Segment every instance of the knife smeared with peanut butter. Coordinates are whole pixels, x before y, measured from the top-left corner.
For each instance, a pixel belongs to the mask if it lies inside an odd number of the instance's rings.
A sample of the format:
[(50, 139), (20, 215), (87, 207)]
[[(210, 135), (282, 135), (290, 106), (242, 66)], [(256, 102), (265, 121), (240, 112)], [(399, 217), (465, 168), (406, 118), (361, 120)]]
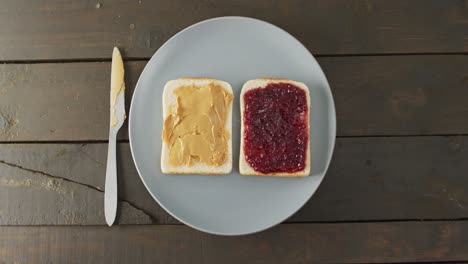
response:
[(174, 166), (185, 165), (189, 166), (196, 162), (200, 162), (212, 166), (219, 166), (223, 164), (227, 161), (228, 153), (228, 142), (230, 135), (226, 128), (226, 124), (233, 95), (225, 91), (221, 86), (217, 85), (212, 82), (201, 86), (189, 85), (177, 87), (173, 92), (177, 99), (177, 105), (171, 106), (168, 117), (165, 117), (162, 138), (167, 143), (169, 150), (169, 163)]

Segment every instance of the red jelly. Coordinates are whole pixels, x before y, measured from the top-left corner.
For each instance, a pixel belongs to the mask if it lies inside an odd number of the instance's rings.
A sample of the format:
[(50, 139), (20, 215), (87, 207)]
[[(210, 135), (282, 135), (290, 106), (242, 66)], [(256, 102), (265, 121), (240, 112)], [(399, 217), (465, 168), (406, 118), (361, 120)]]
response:
[(244, 94), (244, 102), (245, 106), (244, 115), (244, 153), (247, 161), (255, 171), (266, 174), (271, 173), (292, 173), (304, 170), (306, 165), (307, 148), (308, 140), (308, 115), (307, 96), (305, 91), (298, 87), (288, 83), (272, 83), (263, 88), (258, 88), (250, 90)]

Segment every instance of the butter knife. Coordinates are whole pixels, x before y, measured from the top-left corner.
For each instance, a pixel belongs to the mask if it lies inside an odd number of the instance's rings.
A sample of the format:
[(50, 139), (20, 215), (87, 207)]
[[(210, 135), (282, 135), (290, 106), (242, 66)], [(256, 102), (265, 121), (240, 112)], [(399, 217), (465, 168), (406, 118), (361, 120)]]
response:
[(117, 175), (116, 152), (116, 145), (117, 133), (123, 124), (126, 117), (125, 111), (124, 92), (125, 88), (124, 77), (124, 69), (121, 55), (117, 47), (114, 47), (112, 57), (111, 80), (110, 103), (110, 122), (109, 137), (108, 150), (106, 174), (104, 200), (104, 210), (106, 222), (110, 227), (113, 224), (116, 216), (118, 196), (117, 193)]

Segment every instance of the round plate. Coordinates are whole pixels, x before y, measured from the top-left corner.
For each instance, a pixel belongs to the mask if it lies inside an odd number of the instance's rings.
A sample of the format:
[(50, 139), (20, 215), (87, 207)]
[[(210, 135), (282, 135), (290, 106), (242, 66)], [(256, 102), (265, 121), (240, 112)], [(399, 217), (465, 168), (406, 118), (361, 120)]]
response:
[[(266, 22), (246, 17), (222, 17), (204, 21), (191, 26), (178, 33), (164, 44), (149, 61), (139, 79), (132, 100), (129, 119), (130, 146), (136, 167), (143, 182), (154, 199), (169, 213), (182, 222), (192, 227), (209, 233), (227, 235), (237, 235), (257, 232), (273, 226), (285, 220), (303, 206), (316, 190), (325, 174), (331, 159), (335, 141), (336, 123), (334, 104), (328, 82), (316, 60), (300, 42), (283, 30)], [(306, 83), (310, 90), (311, 104), (310, 112), (311, 176), (302, 178), (286, 178), (243, 176), (239, 174), (238, 163), (240, 136), (240, 121), (239, 96), (243, 82), (262, 77), (286, 78)], [(163, 120), (162, 111), (162, 99), (163, 87), (167, 81), (183, 77), (211, 77), (229, 82), (234, 90), (233, 113), (233, 170), (231, 174), (214, 176), (204, 175), (164, 175), (160, 168), (161, 138)]]

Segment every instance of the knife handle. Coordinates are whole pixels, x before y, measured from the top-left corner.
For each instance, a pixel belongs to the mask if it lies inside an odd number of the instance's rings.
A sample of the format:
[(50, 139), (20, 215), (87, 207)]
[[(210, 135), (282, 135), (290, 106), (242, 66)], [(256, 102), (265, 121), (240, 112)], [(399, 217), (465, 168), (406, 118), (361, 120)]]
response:
[(106, 222), (110, 227), (113, 224), (116, 216), (117, 206), (117, 177), (116, 154), (116, 133), (111, 130), (109, 136), (108, 150), (107, 163), (105, 184), (104, 203), (104, 209)]

